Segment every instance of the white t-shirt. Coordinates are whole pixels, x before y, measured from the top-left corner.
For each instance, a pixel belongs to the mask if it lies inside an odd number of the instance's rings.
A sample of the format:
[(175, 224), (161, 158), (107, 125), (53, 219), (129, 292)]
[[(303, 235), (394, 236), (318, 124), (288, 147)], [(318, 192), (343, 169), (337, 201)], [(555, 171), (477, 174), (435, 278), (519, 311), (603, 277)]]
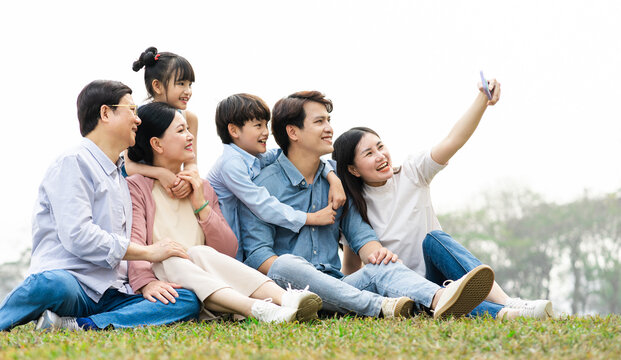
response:
[(433, 230), (441, 230), (441, 226), (433, 209), (429, 185), (434, 176), (447, 165), (437, 164), (431, 157), (431, 151), (409, 156), (399, 172), (389, 179), (385, 185), (379, 187), (363, 186), (363, 196), (366, 201), (368, 218), (382, 245), (398, 255), (405, 265), (423, 276), (425, 275), (425, 265), (422, 250), (422, 243), (427, 233)]

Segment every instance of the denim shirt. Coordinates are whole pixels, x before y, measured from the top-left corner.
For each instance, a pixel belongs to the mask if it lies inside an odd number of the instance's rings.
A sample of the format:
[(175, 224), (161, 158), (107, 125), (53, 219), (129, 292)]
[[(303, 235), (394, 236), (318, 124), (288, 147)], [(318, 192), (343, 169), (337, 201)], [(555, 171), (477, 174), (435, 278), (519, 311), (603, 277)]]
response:
[[(243, 250), (246, 264), (256, 269), (269, 258), (274, 255), (291, 254), (303, 257), (319, 270), (336, 277), (342, 277), (340, 259), (338, 255), (338, 245), (340, 230), (344, 233), (351, 248), (357, 253), (362, 246), (371, 241), (377, 241), (377, 237), (369, 224), (365, 223), (355, 207), (351, 203), (346, 215), (342, 217), (342, 208), (338, 209), (335, 223), (327, 226), (303, 226), (298, 233), (285, 228), (262, 221), (245, 206), (240, 206), (239, 211), (241, 230), (240, 246)], [(305, 212), (313, 212), (328, 206), (329, 185), (325, 177), (320, 176), (326, 163), (321, 162), (312, 184), (308, 184), (303, 176), (284, 154), (281, 154), (275, 163), (263, 169), (260, 175), (254, 180), (257, 185), (265, 187), (272, 196), (298, 210)]]
[[(264, 188), (253, 183), (252, 179), (260, 174), (261, 169), (275, 162), (278, 156), (283, 152), (279, 149), (272, 149), (256, 157), (234, 144), (225, 144), (222, 154), (208, 174), (207, 179), (216, 192), (221, 210), (224, 217), (239, 241), (240, 237), (240, 222), (238, 216), (238, 208), (241, 202), (262, 219), (297, 233), (305, 223), (307, 218), (306, 212), (296, 210), (290, 206), (282, 203), (272, 195)], [(243, 260), (241, 245), (236, 258), (241, 261)], [(327, 167), (324, 176), (334, 169)]]
[(123, 163), (121, 158), (115, 165), (98, 146), (85, 137), (79, 146), (60, 157), (50, 166), (40, 186), (34, 212), (32, 229), (33, 237), (32, 255), (29, 274), (61, 269), (66, 270), (77, 279), (89, 297), (97, 302), (108, 288), (113, 287), (127, 293), (132, 293), (127, 284), (127, 262), (122, 260), (127, 250), (131, 231), (132, 209), (130, 194), (121, 170)]

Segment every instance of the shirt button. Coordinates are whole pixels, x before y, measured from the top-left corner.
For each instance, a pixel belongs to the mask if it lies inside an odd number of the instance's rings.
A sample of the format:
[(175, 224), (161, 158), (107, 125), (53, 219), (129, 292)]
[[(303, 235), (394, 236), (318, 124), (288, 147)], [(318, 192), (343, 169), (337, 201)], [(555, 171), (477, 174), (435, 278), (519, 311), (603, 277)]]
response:
[(315, 209), (317, 207), (314, 205), (313, 204), (312, 209)]
[(302, 185), (306, 185), (306, 182), (304, 181), (302, 181)]
[(315, 230), (315, 228), (313, 226), (312, 229), (313, 233)]
[(316, 249), (315, 251), (314, 249), (313, 254), (315, 254), (316, 256), (317, 252)]

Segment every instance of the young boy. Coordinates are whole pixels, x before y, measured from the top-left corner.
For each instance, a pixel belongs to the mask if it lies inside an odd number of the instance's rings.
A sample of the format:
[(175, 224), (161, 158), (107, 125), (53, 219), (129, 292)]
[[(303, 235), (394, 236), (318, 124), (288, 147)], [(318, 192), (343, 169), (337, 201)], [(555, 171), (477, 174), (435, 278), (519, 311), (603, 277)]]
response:
[(266, 151), (266, 144), (269, 134), (267, 124), (271, 116), (270, 109), (260, 97), (242, 93), (229, 96), (218, 104), (215, 118), (217, 131), (224, 145), (223, 153), (209, 173), (207, 179), (216, 192), (223, 215), (233, 230), (240, 244), (236, 259), (243, 261), (241, 249), (240, 227), (237, 210), (240, 201), (263, 221), (283, 227), (297, 233), (304, 225), (328, 225), (334, 223), (337, 209), (345, 203), (345, 197), (341, 182), (328, 164), (322, 174), (330, 184), (329, 204), (323, 209), (312, 208), (315, 212), (305, 213), (282, 203), (268, 192), (264, 187), (258, 186), (252, 181), (260, 172), (262, 168), (275, 162), (281, 152), (280, 148)]

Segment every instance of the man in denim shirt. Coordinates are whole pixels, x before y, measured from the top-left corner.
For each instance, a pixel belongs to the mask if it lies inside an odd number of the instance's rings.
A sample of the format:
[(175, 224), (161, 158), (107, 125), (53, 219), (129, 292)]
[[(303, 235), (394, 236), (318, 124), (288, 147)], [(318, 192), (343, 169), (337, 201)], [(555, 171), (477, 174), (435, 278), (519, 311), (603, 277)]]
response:
[(131, 95), (131, 89), (120, 82), (99, 80), (89, 83), (79, 95), (77, 103), (81, 134), (84, 138), (79, 146), (65, 153), (50, 166), (40, 186), (33, 221), (33, 243), (31, 265), (27, 279), (11, 292), (0, 306), (0, 330), (6, 330), (39, 318), (37, 329), (66, 328), (71, 330), (133, 327), (141, 325), (155, 325), (196, 318), (200, 305), (195, 295), (186, 289), (174, 290), (172, 284), (156, 281), (144, 286), (163, 287), (171, 290), (170, 298), (152, 302), (134, 293), (127, 283), (127, 260), (161, 261), (172, 256), (188, 257), (181, 245), (166, 241), (162, 245), (142, 246), (130, 242), (132, 207), (127, 184), (121, 173), (123, 162), (118, 155), (135, 142), (135, 132), (140, 122)]
[[(352, 311), (360, 315), (392, 317), (410, 315), (415, 302), (419, 311), (426, 307), (434, 311), (434, 317), (467, 314), (487, 296), (493, 283), (493, 271), (485, 265), (476, 268), (462, 278), (443, 288), (427, 280), (397, 261), (397, 256), (381, 245), (371, 227), (363, 221), (356, 208), (350, 205), (346, 211), (338, 209), (335, 224), (323, 226), (303, 226), (298, 233), (260, 220), (246, 206), (239, 207), (243, 250), (246, 264), (266, 274), (280, 285), (301, 288), (307, 285), (322, 298), (325, 310), (344, 313)], [(273, 109), (272, 132), (283, 152), (275, 163), (265, 168), (254, 181), (257, 185), (266, 187), (270, 194), (297, 210), (311, 212), (328, 205), (328, 183), (320, 175), (324, 167), (319, 157), (332, 152), (332, 131), (329, 114), (332, 109), (332, 102), (316, 91), (297, 92), (277, 102)], [(366, 263), (365, 267), (346, 277), (340, 272), (341, 264), (338, 255), (338, 240), (341, 230), (347, 239), (350, 246)]]

